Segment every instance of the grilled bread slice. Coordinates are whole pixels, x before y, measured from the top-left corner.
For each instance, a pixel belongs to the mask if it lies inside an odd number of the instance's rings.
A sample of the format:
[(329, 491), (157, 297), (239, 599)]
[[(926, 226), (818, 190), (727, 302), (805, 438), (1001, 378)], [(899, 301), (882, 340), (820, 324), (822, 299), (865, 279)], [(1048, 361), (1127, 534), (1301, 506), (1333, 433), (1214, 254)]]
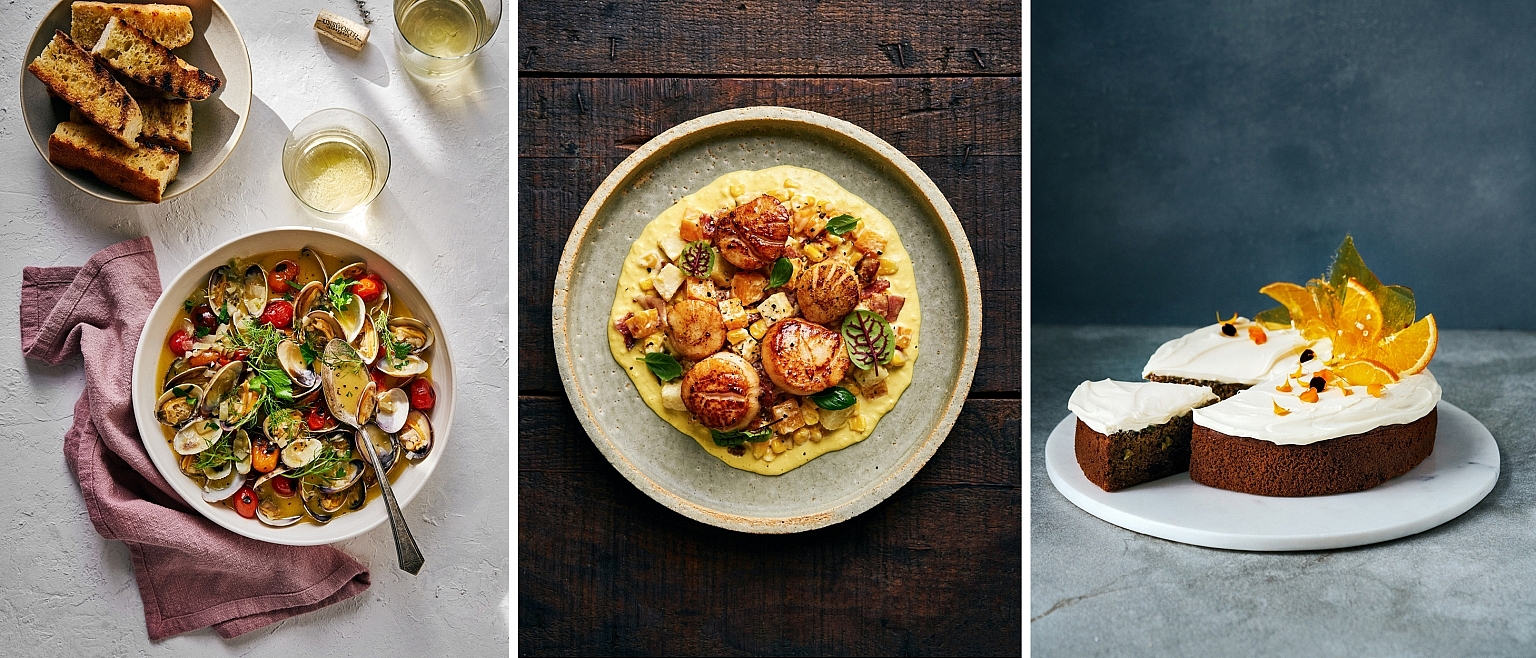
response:
[(218, 90), (222, 81), (179, 58), (168, 49), (147, 36), (143, 32), (114, 16), (109, 21), (91, 52), (105, 61), (108, 66), (127, 77), (172, 96), (192, 100), (205, 100)]
[(138, 147), (137, 138), (142, 128), (143, 118), (140, 106), (113, 77), (107, 67), (74, 42), (61, 31), (56, 31), (54, 37), (39, 56), (28, 65), (28, 70), (48, 87), (51, 94), (64, 100), (115, 139), (130, 148)]
[(179, 154), (174, 150), (156, 145), (147, 144), (137, 149), (130, 149), (118, 143), (105, 132), (93, 125), (64, 121), (58, 125), (49, 140), (49, 160), (58, 166), (89, 171), (104, 182), (143, 200), (156, 203), (160, 202), (167, 187), (176, 177), (179, 167)]
[[(190, 100), (146, 98), (136, 100), (140, 105), (144, 119), (139, 141), (168, 147), (183, 153), (192, 153), (192, 108)], [(77, 110), (71, 109), (70, 120), (79, 123), (90, 123), (88, 119)]]
[(167, 48), (178, 48), (190, 42), (193, 38), (192, 15), (190, 8), (178, 5), (154, 4), (129, 4), (79, 1), (71, 4), (71, 37), (79, 43), (90, 45), (97, 43), (109, 20), (114, 17), (120, 18), (142, 31), (149, 37)]

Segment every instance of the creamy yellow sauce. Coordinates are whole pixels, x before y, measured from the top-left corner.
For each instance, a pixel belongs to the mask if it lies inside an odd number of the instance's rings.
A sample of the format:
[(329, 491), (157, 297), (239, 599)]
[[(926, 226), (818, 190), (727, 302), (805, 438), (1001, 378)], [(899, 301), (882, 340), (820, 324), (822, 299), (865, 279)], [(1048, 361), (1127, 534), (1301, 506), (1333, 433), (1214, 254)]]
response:
[[(891, 410), (910, 383), (918, 351), (920, 308), (912, 263), (892, 222), (875, 208), (816, 170), (785, 165), (757, 171), (739, 171), (726, 174), (665, 210), (644, 229), (624, 261), (608, 326), (609, 345), (617, 362), (625, 368), (645, 403), (658, 415), (680, 431), (692, 437), (702, 448), (732, 467), (765, 475), (779, 475), (794, 469), (827, 452), (839, 450), (864, 440), (873, 432), (879, 419)], [(649, 254), (660, 254), (659, 241), (666, 236), (677, 236), (684, 216), (691, 209), (708, 215), (738, 206), (738, 199), (749, 200), (765, 193), (777, 197), (793, 210), (811, 197), (826, 204), (829, 217), (845, 213), (861, 219), (858, 230), (873, 229), (887, 240), (882, 257), (897, 263), (897, 273), (882, 276), (890, 282), (889, 293), (905, 297), (905, 304), (893, 325), (911, 329), (906, 365), (890, 369), (887, 394), (873, 401), (859, 395), (858, 410), (868, 420), (864, 432), (856, 432), (846, 425), (836, 430), (823, 430), (822, 441), (794, 445), (770, 462), (753, 456), (750, 449), (740, 457), (715, 444), (708, 428), (695, 421), (688, 411), (668, 409), (662, 403), (661, 383), (639, 359), (643, 356), (643, 341), (626, 350), (624, 337), (614, 326), (614, 322), (630, 313), (644, 310), (636, 300), (644, 295), (639, 284), (654, 274), (641, 261)]]

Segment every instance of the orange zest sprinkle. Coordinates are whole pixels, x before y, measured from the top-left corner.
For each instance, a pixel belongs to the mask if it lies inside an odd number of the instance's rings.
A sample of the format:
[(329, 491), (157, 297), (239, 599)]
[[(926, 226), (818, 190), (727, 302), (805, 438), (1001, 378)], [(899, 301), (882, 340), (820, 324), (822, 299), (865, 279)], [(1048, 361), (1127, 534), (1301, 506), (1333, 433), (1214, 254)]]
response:
[(1261, 326), (1257, 325), (1253, 325), (1248, 328), (1248, 334), (1250, 339), (1257, 345), (1264, 345), (1267, 341), (1267, 335)]
[(1367, 387), (1367, 392), (1374, 397), (1380, 398), (1384, 397), (1386, 392), (1385, 385), (1379, 384), (1372, 384)]
[(1276, 387), (1276, 390), (1280, 392), (1291, 392), (1293, 389), (1291, 385), (1290, 379), (1288, 377), (1281, 385)]
[(1350, 396), (1354, 394), (1350, 386), (1345, 385), (1341, 385), (1340, 388), (1345, 396)]
[(1298, 397), (1304, 402), (1311, 403), (1316, 403), (1318, 400), (1318, 395), (1316, 390), (1309, 387)]
[(1282, 407), (1276, 402), (1272, 400), (1273, 407), (1274, 413), (1279, 416), (1286, 416), (1292, 412)]

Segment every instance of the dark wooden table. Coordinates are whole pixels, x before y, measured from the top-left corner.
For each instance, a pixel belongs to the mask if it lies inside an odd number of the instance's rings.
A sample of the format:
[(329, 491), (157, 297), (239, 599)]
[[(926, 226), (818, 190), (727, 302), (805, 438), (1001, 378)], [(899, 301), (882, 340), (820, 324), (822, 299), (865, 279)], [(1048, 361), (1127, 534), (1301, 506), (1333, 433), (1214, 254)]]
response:
[[(783, 0), (776, 2), (536, 2), (519, 4), (519, 111), (519, 647), (522, 654), (1017, 654), (1021, 648), (1021, 217), (1021, 11), (1018, 3), (987, 1), (907, 2)], [(968, 234), (981, 275), (984, 307), (983, 348), (970, 396), (950, 437), (923, 470), (893, 497), (854, 519), (817, 531), (785, 536), (748, 535), (709, 527), (670, 511), (634, 488), (604, 460), (579, 425), (562, 390), (549, 330), (553, 279), (566, 239), (584, 203), (606, 175), (640, 144), (676, 124), (714, 111), (750, 105), (780, 105), (814, 110), (849, 120), (875, 133), (911, 157), (949, 198)]]

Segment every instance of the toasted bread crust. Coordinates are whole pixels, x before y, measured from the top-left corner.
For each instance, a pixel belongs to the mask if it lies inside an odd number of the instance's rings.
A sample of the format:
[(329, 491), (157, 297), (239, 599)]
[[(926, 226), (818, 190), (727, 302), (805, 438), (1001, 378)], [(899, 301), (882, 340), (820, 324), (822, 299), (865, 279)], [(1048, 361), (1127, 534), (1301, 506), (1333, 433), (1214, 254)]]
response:
[(143, 118), (140, 106), (117, 81), (106, 66), (61, 31), (56, 31), (54, 37), (42, 53), (28, 65), (28, 70), (48, 87), (51, 94), (65, 101), (119, 142), (131, 148), (138, 147), (137, 138), (142, 129)]
[(175, 97), (191, 100), (206, 100), (221, 87), (222, 81), (183, 60), (136, 28), (114, 16), (108, 23), (101, 37), (91, 52), (102, 59), (114, 70), (140, 83)]
[(71, 7), (71, 37), (79, 43), (94, 46), (111, 18), (118, 17), (132, 25), (165, 47), (174, 49), (190, 43), (194, 34), (191, 23), (193, 18), (190, 8), (181, 5), (109, 3), (88, 1), (75, 1)]
[(152, 99), (139, 100), (144, 117), (144, 127), (139, 138), (143, 141), (168, 147), (183, 153), (192, 153), (192, 110), (190, 101), (177, 99), (168, 100)]
[(125, 147), (112, 140), (105, 132), (94, 126), (70, 122), (59, 123), (49, 140), (49, 160), (58, 166), (89, 171), (104, 182), (143, 200), (157, 203), (162, 200), (165, 189), (175, 177), (179, 168), (179, 155), (174, 150), (154, 145), (146, 145), (136, 150)]

